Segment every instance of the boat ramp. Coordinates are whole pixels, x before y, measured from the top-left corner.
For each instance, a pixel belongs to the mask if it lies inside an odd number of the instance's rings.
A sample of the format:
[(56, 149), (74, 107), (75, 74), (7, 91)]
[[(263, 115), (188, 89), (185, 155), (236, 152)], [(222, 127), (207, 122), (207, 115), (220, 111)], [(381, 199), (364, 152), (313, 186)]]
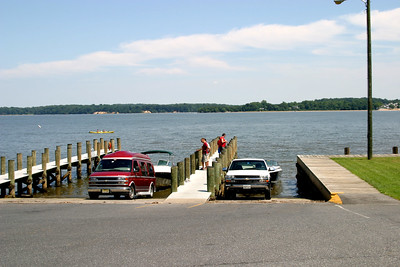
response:
[[(297, 155), (297, 174), (298, 184), (305, 186), (309, 189), (312, 188), (317, 192), (322, 200), (333, 202), (337, 204), (377, 203), (383, 203), (397, 201), (383, 194), (363, 180), (346, 169), (331, 159), (332, 158), (343, 157), (366, 157), (366, 155)], [(400, 156), (399, 154), (386, 154), (382, 155), (374, 155), (374, 157), (396, 157)]]

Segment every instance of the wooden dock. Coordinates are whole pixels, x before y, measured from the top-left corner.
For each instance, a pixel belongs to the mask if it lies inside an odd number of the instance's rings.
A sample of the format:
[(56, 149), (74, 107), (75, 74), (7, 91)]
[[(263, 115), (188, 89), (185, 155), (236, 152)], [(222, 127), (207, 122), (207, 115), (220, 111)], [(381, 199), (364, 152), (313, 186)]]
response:
[[(183, 185), (178, 187), (176, 192), (172, 192), (167, 198), (164, 202), (167, 203), (205, 203), (210, 197), (212, 193), (208, 191), (207, 180), (207, 170), (196, 170), (195, 173), (191, 174), (189, 179), (186, 180)], [(212, 162), (216, 160), (219, 156), (218, 152), (214, 152), (214, 153), (210, 158), (209, 166), (212, 167)]]
[[(114, 140), (107, 141), (101, 138), (99, 143), (98, 139), (93, 140), (93, 149), (90, 141), (86, 141), (86, 153), (82, 153), (82, 144), (77, 142), (77, 152), (76, 156), (72, 156), (72, 144), (67, 144), (67, 158), (61, 159), (61, 147), (57, 146), (55, 152), (55, 161), (49, 162), (49, 149), (45, 148), (44, 153), (42, 153), (42, 163), (36, 166), (36, 151), (27, 157), (27, 168), (22, 168), (22, 154), (17, 154), (17, 170), (15, 170), (15, 160), (8, 160), (8, 173), (5, 172), (5, 158), (1, 157), (0, 190), (0, 197), (15, 197), (15, 192), (20, 197), (31, 197), (34, 192), (46, 192), (48, 186), (53, 185), (57, 187), (66, 179), (72, 183), (72, 167), (76, 167), (77, 178), (81, 180), (82, 174), (82, 165), (86, 163), (86, 171), (89, 176), (91, 172), (105, 154), (115, 151), (114, 144)], [(117, 138), (117, 145), (119, 151), (121, 148), (120, 138)], [(66, 169), (65, 175), (61, 172)]]
[(223, 190), (224, 186), (223, 182), (224, 178), (224, 173), (222, 169), (229, 166), (230, 162), (237, 157), (237, 138), (235, 135), (229, 142), (225, 149), (219, 155), (217, 143), (218, 138), (213, 139), (209, 144), (211, 148), (209, 164), (206, 170), (201, 170), (200, 167), (201, 151), (192, 157), (185, 159), (186, 164), (183, 162), (172, 168), (172, 192), (165, 201), (167, 203), (195, 203), (200, 204), (223, 195)]

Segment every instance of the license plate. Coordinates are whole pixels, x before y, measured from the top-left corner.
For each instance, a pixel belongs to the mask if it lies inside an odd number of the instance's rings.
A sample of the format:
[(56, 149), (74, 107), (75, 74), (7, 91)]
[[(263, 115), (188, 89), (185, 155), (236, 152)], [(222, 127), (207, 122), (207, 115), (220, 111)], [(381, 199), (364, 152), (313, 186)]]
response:
[(103, 189), (102, 188), (101, 193), (106, 194), (110, 193), (110, 190), (108, 189)]
[(251, 189), (251, 185), (243, 185), (243, 189)]

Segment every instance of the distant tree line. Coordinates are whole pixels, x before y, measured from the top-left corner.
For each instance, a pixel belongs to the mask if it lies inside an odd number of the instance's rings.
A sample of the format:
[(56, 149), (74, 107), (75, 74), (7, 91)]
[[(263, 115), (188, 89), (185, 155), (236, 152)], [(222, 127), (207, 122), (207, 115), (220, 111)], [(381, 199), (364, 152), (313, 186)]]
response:
[[(97, 112), (112, 113), (141, 113), (145, 112), (158, 113), (187, 112), (212, 113), (219, 112), (243, 112), (266, 111), (295, 111), (330, 110), (367, 110), (367, 98), (336, 98), (326, 99), (308, 100), (300, 102), (283, 102), (279, 104), (272, 104), (263, 99), (261, 102), (253, 102), (242, 105), (212, 104), (191, 104), (187, 103), (179, 104), (120, 104), (64, 105), (56, 105), (32, 107), (0, 107), (0, 115), (17, 115), (32, 114), (36, 115), (53, 114), (92, 114)], [(392, 100), (373, 98), (373, 109), (375, 110), (381, 107), (400, 107), (400, 99)]]

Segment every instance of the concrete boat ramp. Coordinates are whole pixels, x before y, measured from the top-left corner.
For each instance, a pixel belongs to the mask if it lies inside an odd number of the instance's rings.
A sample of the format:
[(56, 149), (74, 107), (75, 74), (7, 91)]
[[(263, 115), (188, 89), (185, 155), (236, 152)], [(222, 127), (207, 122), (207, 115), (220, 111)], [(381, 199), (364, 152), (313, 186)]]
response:
[[(210, 198), (211, 192), (207, 192), (207, 170), (197, 170), (189, 177), (191, 178), (186, 180), (184, 185), (178, 187), (177, 192), (172, 192), (164, 202), (165, 203), (205, 203)], [(212, 162), (220, 155), (216, 152), (210, 157), (209, 166), (212, 166)]]
[[(398, 202), (398, 201), (381, 193), (376, 189), (331, 159), (333, 157), (366, 157), (365, 155), (337, 156), (299, 155), (297, 158), (297, 166), (305, 173), (308, 178), (322, 194), (325, 200), (340, 204), (377, 203), (385, 203)], [(388, 154), (390, 155), (375, 155), (373, 156), (387, 157), (400, 156), (398, 155)]]
[[(303, 170), (325, 198), (325, 200), (339, 204), (374, 203), (398, 203), (398, 201), (381, 193), (376, 189), (331, 159), (331, 157), (343, 157), (341, 156), (298, 155), (297, 165)], [(211, 193), (207, 191), (207, 174), (206, 170), (196, 170), (195, 174), (191, 175), (189, 180), (186, 181), (184, 186), (178, 187), (178, 191), (171, 194), (163, 203), (205, 203), (209, 198)], [(209, 166), (218, 157), (218, 153), (214, 153), (210, 159)], [(389, 155), (375, 155), (378, 156), (400, 156), (391, 154)]]

